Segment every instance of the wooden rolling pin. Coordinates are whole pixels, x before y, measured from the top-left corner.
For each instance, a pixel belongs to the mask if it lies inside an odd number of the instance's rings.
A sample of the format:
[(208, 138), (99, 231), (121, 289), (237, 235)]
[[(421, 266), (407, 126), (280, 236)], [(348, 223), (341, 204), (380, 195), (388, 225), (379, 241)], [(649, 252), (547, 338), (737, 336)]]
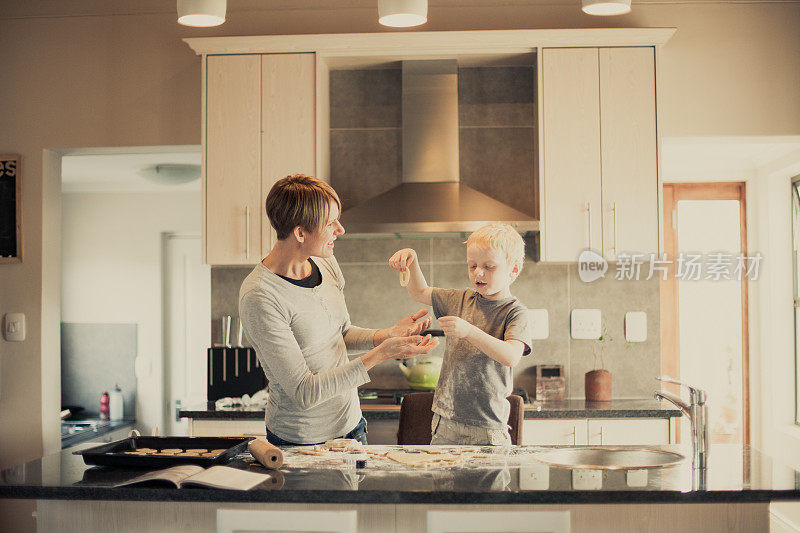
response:
[(281, 450), (267, 441), (262, 439), (254, 439), (248, 443), (248, 449), (252, 456), (264, 466), (270, 469), (277, 469), (283, 464), (284, 458)]

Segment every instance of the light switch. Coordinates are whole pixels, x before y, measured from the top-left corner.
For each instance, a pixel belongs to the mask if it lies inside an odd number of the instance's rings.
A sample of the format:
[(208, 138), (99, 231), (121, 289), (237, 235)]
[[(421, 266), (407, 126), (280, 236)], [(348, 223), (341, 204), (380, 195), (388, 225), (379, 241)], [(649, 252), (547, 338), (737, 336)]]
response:
[(531, 330), (531, 339), (536, 340), (547, 339), (549, 335), (549, 317), (547, 309), (529, 309), (529, 322)]
[(647, 316), (645, 312), (636, 312), (632, 311), (625, 314), (625, 337), (627, 342), (644, 342), (647, 338)]
[(5, 340), (11, 342), (20, 342), (25, 340), (26, 336), (25, 317), (24, 313), (9, 313), (4, 316), (3, 331)]
[(571, 337), (574, 339), (587, 339), (596, 340), (602, 335), (602, 315), (600, 309), (573, 309), (571, 313), (571, 321), (570, 325), (571, 331)]

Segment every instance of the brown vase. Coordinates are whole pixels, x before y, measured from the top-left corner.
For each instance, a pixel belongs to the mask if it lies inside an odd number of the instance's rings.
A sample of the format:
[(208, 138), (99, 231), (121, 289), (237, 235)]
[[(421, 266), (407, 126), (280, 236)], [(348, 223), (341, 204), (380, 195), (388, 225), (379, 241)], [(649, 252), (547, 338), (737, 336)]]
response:
[(610, 401), (612, 397), (612, 377), (611, 373), (603, 369), (589, 371), (585, 375), (585, 397), (586, 401), (601, 402)]

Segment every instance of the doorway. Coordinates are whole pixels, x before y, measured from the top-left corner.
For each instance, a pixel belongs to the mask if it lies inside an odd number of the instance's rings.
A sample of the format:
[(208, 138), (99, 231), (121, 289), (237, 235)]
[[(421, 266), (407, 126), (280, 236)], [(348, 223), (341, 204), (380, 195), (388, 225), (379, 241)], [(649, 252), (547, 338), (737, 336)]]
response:
[(163, 237), (163, 298), (166, 411), (165, 430), (168, 435), (188, 435), (188, 423), (176, 415), (182, 406), (204, 404), (207, 396), (207, 362), (206, 351), (211, 344), (209, 318), (211, 314), (210, 304), (211, 284), (210, 266), (202, 264), (200, 235), (165, 233)]
[(670, 267), (669, 275), (662, 282), (662, 373), (707, 391), (709, 400), (709, 432), (712, 443), (749, 444), (749, 406), (747, 281), (757, 275), (759, 257), (750, 258), (747, 254), (745, 188), (744, 182), (716, 182), (712, 183), (672, 183), (664, 185), (664, 247)]

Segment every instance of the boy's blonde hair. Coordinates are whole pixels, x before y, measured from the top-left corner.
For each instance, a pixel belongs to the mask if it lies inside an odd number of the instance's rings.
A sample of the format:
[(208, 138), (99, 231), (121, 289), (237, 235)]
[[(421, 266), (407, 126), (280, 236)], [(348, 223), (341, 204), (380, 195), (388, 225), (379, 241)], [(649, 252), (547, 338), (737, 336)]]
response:
[(496, 249), (502, 251), (505, 255), (510, 265), (518, 264), (521, 271), (523, 265), (525, 252), (525, 244), (520, 234), (508, 224), (495, 223), (486, 225), (473, 232), (465, 242), (468, 245), (472, 244), (480, 247), (484, 249)]

